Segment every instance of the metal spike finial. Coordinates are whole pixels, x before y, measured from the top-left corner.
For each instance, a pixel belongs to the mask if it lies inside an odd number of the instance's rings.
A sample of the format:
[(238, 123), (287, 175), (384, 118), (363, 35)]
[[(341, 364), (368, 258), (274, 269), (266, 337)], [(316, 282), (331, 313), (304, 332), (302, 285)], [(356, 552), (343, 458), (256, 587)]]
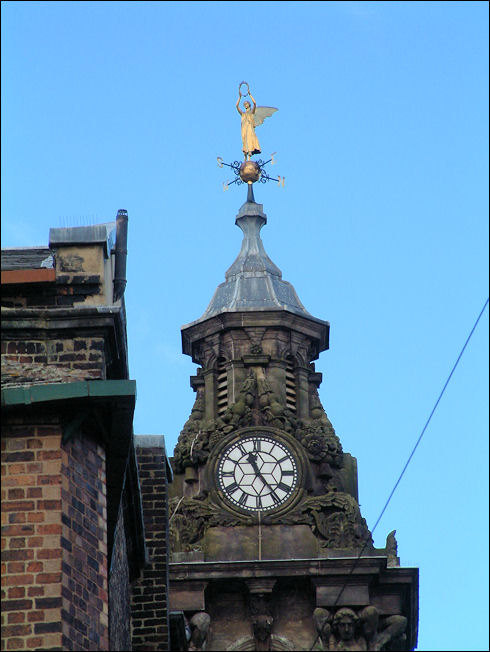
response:
[(250, 182), (246, 185), (248, 185), (247, 198), (247, 203), (255, 203), (255, 200), (253, 190), (253, 183)]

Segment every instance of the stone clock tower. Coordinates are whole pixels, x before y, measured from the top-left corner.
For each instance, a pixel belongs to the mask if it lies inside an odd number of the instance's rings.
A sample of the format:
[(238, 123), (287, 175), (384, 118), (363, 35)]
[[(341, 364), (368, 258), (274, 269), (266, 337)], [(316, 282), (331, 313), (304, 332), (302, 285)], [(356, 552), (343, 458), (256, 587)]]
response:
[(241, 251), (219, 285), (203, 317), (182, 328), (183, 351), (200, 367), (190, 381), (197, 398), (178, 440), (172, 463), (175, 472), (169, 509), (172, 552), (170, 568), (170, 609), (184, 611), (189, 622), (190, 650), (411, 650), (416, 646), (418, 614), (418, 569), (399, 567), (394, 532), (388, 535), (386, 548), (376, 550), (358, 504), (356, 460), (343, 447), (318, 397), (321, 374), (315, 371), (314, 360), (329, 347), (329, 323), (307, 313), (292, 285), (282, 279), (281, 271), (266, 254), (259, 234), (267, 219), (249, 184), (249, 194), (235, 221), (244, 234)]

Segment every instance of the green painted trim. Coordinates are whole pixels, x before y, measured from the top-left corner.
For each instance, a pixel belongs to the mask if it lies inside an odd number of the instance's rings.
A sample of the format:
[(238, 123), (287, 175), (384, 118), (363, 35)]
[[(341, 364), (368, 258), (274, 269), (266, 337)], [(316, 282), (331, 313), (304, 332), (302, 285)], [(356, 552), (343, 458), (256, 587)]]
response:
[(55, 383), (22, 387), (6, 388), (1, 390), (1, 406), (30, 405), (28, 404), (89, 397), (111, 397), (136, 396), (136, 380), (94, 380), (69, 383)]

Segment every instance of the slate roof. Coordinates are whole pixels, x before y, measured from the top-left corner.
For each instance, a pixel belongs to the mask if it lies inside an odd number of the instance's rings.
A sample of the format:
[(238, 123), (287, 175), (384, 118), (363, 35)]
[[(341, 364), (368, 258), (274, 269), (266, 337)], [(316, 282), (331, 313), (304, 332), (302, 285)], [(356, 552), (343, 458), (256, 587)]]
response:
[(16, 247), (12, 248), (2, 248), (1, 253), (1, 271), (48, 268), (54, 268), (54, 263), (53, 252), (47, 247)]

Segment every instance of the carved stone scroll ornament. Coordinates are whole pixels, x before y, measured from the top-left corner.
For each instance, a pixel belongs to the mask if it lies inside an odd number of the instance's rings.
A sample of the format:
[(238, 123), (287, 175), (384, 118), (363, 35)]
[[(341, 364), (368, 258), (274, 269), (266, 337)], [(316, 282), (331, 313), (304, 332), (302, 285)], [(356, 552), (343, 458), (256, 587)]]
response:
[(342, 467), (343, 455), (342, 447), (339, 439), (332, 428), (321, 422), (303, 423), (298, 429), (296, 435), (306, 450), (309, 458), (315, 462), (326, 462), (337, 468)]
[(209, 527), (218, 526), (252, 525), (251, 518), (238, 517), (219, 508), (210, 502), (206, 492), (202, 492), (191, 498), (174, 498), (169, 501), (169, 536), (171, 552), (190, 552), (203, 550), (200, 542)]
[(388, 567), (396, 567), (400, 565), (400, 561), (398, 557), (398, 546), (397, 541), (395, 535), (397, 530), (393, 530), (387, 535), (385, 548), (388, 559)]
[(342, 467), (343, 455), (342, 447), (333, 427), (324, 410), (319, 397), (317, 389), (313, 387), (310, 390), (310, 419), (302, 422), (299, 426), (296, 432), (296, 436), (301, 442), (305, 448), (310, 459), (315, 462), (325, 462), (337, 468)]
[[(321, 496), (308, 497), (302, 501), (296, 510), (280, 517), (280, 522), (284, 524), (307, 524), (311, 526), (314, 532), (321, 540), (322, 547), (329, 548), (345, 548), (358, 549), (363, 547), (366, 542), (369, 550), (373, 545), (373, 541), (365, 520), (361, 515), (359, 507), (354, 498), (348, 494), (341, 492), (331, 492)], [(267, 517), (263, 523), (267, 523)]]
[(204, 398), (201, 391), (198, 391), (195, 402), (190, 415), (181, 432), (176, 446), (174, 452), (173, 464), (175, 472), (182, 473), (188, 467), (195, 465), (200, 456), (200, 451), (206, 450), (206, 442), (207, 432), (203, 431), (204, 407)]
[[(332, 492), (326, 495), (306, 498), (296, 510), (276, 518), (272, 515), (264, 518), (263, 524), (275, 523), (288, 524), (308, 524), (320, 539), (321, 546), (327, 548), (341, 548), (360, 549), (368, 541), (367, 547), (372, 547), (372, 538), (365, 521), (361, 516), (359, 508), (354, 498), (342, 492)], [(252, 517), (236, 516), (211, 503), (206, 493), (203, 492), (192, 498), (174, 498), (169, 503), (169, 529), (171, 551), (201, 551), (200, 542), (208, 528), (214, 526), (229, 526), (253, 524)]]
[(194, 614), (190, 621), (191, 636), (188, 647), (189, 651), (204, 651), (206, 648), (207, 637), (211, 618), (206, 612), (199, 612)]

